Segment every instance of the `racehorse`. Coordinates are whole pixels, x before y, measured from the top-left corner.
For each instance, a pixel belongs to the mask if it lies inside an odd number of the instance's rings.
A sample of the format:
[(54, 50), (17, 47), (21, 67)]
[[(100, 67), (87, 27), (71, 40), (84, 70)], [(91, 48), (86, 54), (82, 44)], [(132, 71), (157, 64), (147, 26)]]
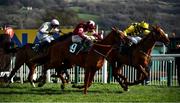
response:
[[(114, 48), (119, 47), (116, 45), (119, 45), (122, 41), (122, 36), (124, 36), (123, 32), (118, 31), (120, 30), (112, 29), (112, 30), (103, 40), (96, 43), (92, 46), (88, 52), (84, 53), (85, 52), (81, 52), (78, 54), (73, 54), (69, 52), (69, 48), (72, 43), (72, 42), (71, 38), (68, 38), (62, 42), (59, 42), (49, 48), (48, 56), (45, 57), (49, 58), (45, 60), (49, 60), (45, 65), (43, 70), (43, 74), (41, 83), (37, 86), (42, 86), (45, 84), (46, 80), (46, 73), (47, 69), (58, 67), (62, 65), (68, 65), (72, 66), (76, 65), (77, 66), (84, 67), (86, 72), (85, 75), (85, 79), (84, 81), (86, 85), (84, 90), (84, 93), (87, 93), (87, 85), (92, 81), (96, 71), (102, 68), (104, 61), (104, 60), (110, 53)], [(37, 58), (39, 59), (30, 60), (33, 62), (38, 62), (38, 60), (42, 60), (42, 58)], [(124, 90), (126, 91), (128, 88), (120, 83)], [(119, 75), (118, 73), (114, 73), (115, 75)], [(116, 58), (112, 59), (111, 60), (116, 60), (114, 59)], [(90, 79), (88, 78), (91, 77)], [(43, 59), (45, 59), (44, 57)], [(112, 62), (114, 61), (110, 61)]]
[(10, 81), (11, 79), (24, 63), (28, 66), (29, 70), (28, 80), (34, 88), (35, 86), (35, 85), (33, 81), (33, 75), (35, 71), (35, 64), (29, 62), (29, 59), (35, 56), (36, 55), (37, 55), (39, 54), (32, 49), (32, 47), (35, 45), (28, 43), (30, 44), (27, 44), (17, 49), (17, 52), (15, 54), (15, 58), (16, 56), (15, 61), (15, 65), (11, 72), (9, 77), (8, 78), (8, 82), (11, 83)]
[[(98, 43), (93, 45), (93, 46), (88, 53), (89, 54), (82, 54), (74, 55), (68, 52), (69, 48), (69, 46), (71, 43), (71, 39), (67, 40), (62, 43), (52, 46), (50, 50), (49, 55), (50, 60), (46, 65), (47, 68), (45, 68), (43, 72), (44, 77), (43, 75), (43, 80), (40, 85), (41, 86), (45, 83), (45, 79), (46, 71), (49, 68), (51, 68), (64, 64), (63, 61), (67, 61), (72, 65), (78, 65), (84, 67), (85, 67), (86, 74), (85, 72), (85, 78), (84, 85), (82, 86), (78, 86), (78, 88), (85, 88), (84, 91), (85, 95), (87, 93), (87, 89), (91, 84), (94, 76), (97, 70), (101, 69), (102, 66), (105, 58), (112, 64), (113, 64), (113, 76), (114, 74), (116, 80), (120, 83), (124, 90), (128, 90), (127, 86), (126, 82), (127, 82), (126, 78), (121, 74), (120, 75), (120, 70), (123, 70), (116, 67), (122, 67), (122, 60), (125, 60), (121, 57), (127, 56), (126, 57), (125, 61), (128, 61), (130, 63), (127, 55), (121, 55), (119, 51), (117, 46), (119, 45), (122, 40), (122, 32), (113, 29), (112, 31), (105, 39)], [(142, 62), (137, 62), (139, 60), (135, 58), (136, 62), (134, 62), (133, 61), (133, 66), (137, 67), (141, 67), (148, 64), (149, 60), (149, 56), (153, 47), (155, 43), (155, 41), (161, 41), (165, 43), (169, 42), (169, 40), (165, 35), (165, 34), (162, 29), (158, 27), (154, 27), (151, 32), (151, 34), (142, 40), (137, 46), (133, 46), (132, 48), (138, 47), (139, 48), (132, 52), (133, 56), (136, 53), (140, 54), (139, 56), (140, 60), (144, 60), (143, 65), (137, 66), (135, 65), (139, 65), (134, 63), (143, 63)], [(144, 70), (144, 68), (137, 68), (146, 78), (148, 75), (147, 71)], [(147, 50), (147, 51), (149, 55), (144, 54), (144, 50), (146, 50), (146, 46), (147, 47), (151, 48)], [(148, 45), (145, 41), (152, 42), (149, 47)], [(124, 85), (120, 79), (120, 78), (124, 78)], [(146, 43), (144, 44), (147, 44), (139, 47), (138, 45), (142, 44)], [(115, 66), (116, 62), (117, 60), (118, 62), (118, 66)], [(59, 46), (61, 45), (65, 45), (63, 47)], [(118, 37), (120, 36), (121, 38)]]
[[(120, 52), (117, 58), (118, 62), (118, 66), (120, 71), (118, 72), (122, 72), (122, 69), (123, 65), (128, 65), (136, 68), (138, 71), (137, 70), (138, 76), (138, 80), (133, 82), (134, 83), (127, 83), (130, 85), (138, 84), (142, 82), (147, 78), (148, 78), (149, 74), (148, 66), (151, 59), (151, 54), (152, 50), (155, 45), (156, 42), (161, 42), (165, 44), (168, 44), (170, 41), (166, 34), (160, 27), (156, 26), (152, 26), (150, 32), (151, 30), (150, 34), (149, 34), (142, 39), (137, 45), (133, 45), (130, 47), (129, 48), (127, 54), (121, 53)], [(125, 77), (121, 76), (125, 79), (126, 81)], [(112, 65), (115, 66), (115, 65), (116, 64)]]
[[(9, 84), (11, 79), (19, 69), (24, 63), (28, 66), (29, 70), (30, 71), (28, 76), (28, 80), (34, 88), (35, 86), (33, 78), (33, 75), (35, 71), (36, 63), (33, 63), (29, 61), (30, 59), (39, 55), (40, 55), (44, 54), (38, 51), (35, 51), (33, 48), (35, 44), (34, 44), (29, 43), (21, 47), (17, 48), (15, 56), (16, 57), (15, 62), (15, 66), (12, 70), (9, 77), (8, 76), (8, 80)], [(66, 84), (66, 81), (63, 76), (64, 71), (63, 73), (62, 69), (60, 72), (59, 69), (56, 69), (56, 72), (58, 72), (58, 76), (61, 78), (63, 85), (61, 86), (62, 90), (65, 82)], [(56, 44), (55, 43), (60, 41), (69, 36), (70, 35), (67, 35), (60, 37), (55, 40), (57, 41), (52, 41), (54, 42), (50, 45)], [(39, 63), (43, 64), (45, 60), (41, 60), (41, 62)], [(61, 67), (59, 68), (63, 68), (65, 67)], [(67, 73), (66, 75), (68, 75)]]

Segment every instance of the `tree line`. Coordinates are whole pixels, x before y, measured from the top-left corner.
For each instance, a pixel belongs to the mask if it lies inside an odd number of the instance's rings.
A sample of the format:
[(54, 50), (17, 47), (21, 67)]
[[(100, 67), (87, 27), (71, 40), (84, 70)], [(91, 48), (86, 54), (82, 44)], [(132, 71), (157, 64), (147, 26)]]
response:
[(151, 24), (155, 24), (161, 26), (169, 33), (175, 32), (176, 34), (180, 34), (180, 22), (178, 22), (178, 18), (180, 18), (180, 1), (176, 0), (0, 0), (0, 25), (8, 24), (13, 26), (15, 28), (19, 29), (26, 28), (24, 29), (38, 28), (44, 21), (49, 21), (53, 18), (57, 18), (60, 22), (62, 26), (70, 27), (74, 27), (79, 22), (84, 21), (92, 18), (98, 24), (101, 29), (110, 29), (111, 26), (116, 26), (121, 29), (125, 29), (128, 25), (134, 22), (145, 21)]

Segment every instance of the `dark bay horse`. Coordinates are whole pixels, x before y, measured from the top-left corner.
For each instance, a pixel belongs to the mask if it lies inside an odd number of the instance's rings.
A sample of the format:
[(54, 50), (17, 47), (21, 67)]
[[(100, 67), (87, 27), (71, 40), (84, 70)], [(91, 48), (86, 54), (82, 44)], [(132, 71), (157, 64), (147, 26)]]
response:
[[(87, 93), (87, 89), (91, 84), (94, 76), (96, 72), (97, 71), (101, 69), (103, 65), (105, 59), (110, 53), (113, 49), (118, 47), (118, 46), (122, 41), (122, 37), (124, 36), (123, 32), (118, 31), (120, 30), (113, 29), (112, 30), (103, 40), (98, 42), (91, 47), (89, 52), (87, 53), (82, 53), (82, 52), (76, 55), (69, 52), (69, 48), (72, 43), (71, 37), (66, 40), (62, 42), (57, 43), (51, 47), (50, 47), (48, 55), (45, 58), (47, 57), (49, 61), (45, 64), (45, 68), (44, 68), (42, 81), (39, 85), (39, 86), (43, 86), (45, 84), (46, 80), (46, 72), (48, 69), (58, 67), (62, 65), (66, 65), (75, 66), (73, 65), (84, 67), (86, 72), (85, 75), (85, 81), (84, 79), (85, 85), (80, 88), (85, 88), (84, 91), (85, 95)], [(43, 59), (41, 58), (37, 59), (32, 60), (32, 62), (39, 62), (37, 61)], [(123, 90), (127, 90), (127, 87), (120, 85), (125, 89)], [(120, 74), (114, 73), (115, 75), (119, 75)], [(113, 60), (115, 59), (110, 59)], [(112, 60), (111, 62), (113, 62)], [(121, 82), (120, 84), (122, 84)]]
[[(30, 59), (39, 55), (43, 55), (43, 53), (33, 50), (34, 44), (29, 43), (21, 47), (17, 48), (15, 55), (16, 59), (15, 60), (15, 66), (12, 70), (9, 77), (8, 78), (9, 84), (11, 79), (24, 63), (28, 66), (29, 70), (30, 71), (28, 76), (28, 80), (34, 88), (35, 86), (33, 78), (33, 75), (35, 71), (36, 65), (36, 63), (33, 63), (29, 61)], [(66, 34), (65, 36), (60, 37), (55, 40), (57, 41), (52, 41), (54, 42), (50, 45), (54, 45), (57, 42), (59, 42), (70, 36), (70, 34)], [(59, 71), (59, 69), (56, 69), (56, 72), (58, 72), (58, 75), (61, 79), (63, 84), (63, 86), (66, 81), (63, 77), (63, 73), (65, 73), (61, 71), (63, 70)], [(42, 59), (39, 63), (41, 64), (45, 63), (46, 59)], [(65, 68), (62, 66), (60, 67), (58, 68)], [(62, 88), (63, 90), (63, 87)]]
[[(119, 53), (118, 57), (117, 55), (118, 64), (117, 68), (118, 67), (120, 68), (118, 72), (122, 73), (122, 68), (124, 64), (129, 65), (135, 67), (138, 71), (138, 80), (133, 82), (134, 83), (128, 83), (129, 85), (138, 84), (142, 82), (147, 78), (148, 78), (149, 74), (148, 66), (151, 59), (151, 54), (152, 50), (155, 45), (156, 42), (161, 42), (165, 44), (168, 44), (170, 41), (166, 34), (160, 27), (156, 26), (157, 27), (152, 26), (150, 32), (151, 30), (150, 34), (149, 34), (142, 39), (137, 45), (134, 45), (130, 47), (128, 53), (126, 54)], [(114, 68), (115, 68), (115, 64), (113, 64)], [(125, 79), (126, 81), (125, 77), (121, 76)], [(118, 70), (119, 69), (114, 69), (114, 70)]]

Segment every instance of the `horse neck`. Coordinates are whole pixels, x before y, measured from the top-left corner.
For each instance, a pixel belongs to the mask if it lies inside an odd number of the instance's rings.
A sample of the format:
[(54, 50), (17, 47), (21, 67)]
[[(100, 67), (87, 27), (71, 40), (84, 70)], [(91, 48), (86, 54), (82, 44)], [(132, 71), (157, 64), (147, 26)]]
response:
[(146, 38), (145, 37), (143, 41), (139, 43), (139, 48), (142, 50), (144, 50), (142, 51), (150, 55), (154, 46), (156, 41), (154, 40), (151, 34), (149, 34)]
[(112, 35), (114, 35), (112, 31), (111, 33), (104, 38), (104, 39), (99, 42), (98, 43), (98, 44), (109, 45), (113, 45), (115, 40), (115, 36)]
[(98, 42), (94, 45), (92, 49), (94, 49), (95, 52), (100, 53), (107, 56), (110, 52), (112, 50), (113, 46), (116, 42), (114, 41), (116, 41), (115, 39), (115, 35), (112, 30), (111, 33), (110, 33), (102, 40)]
[(92, 51), (95, 52), (100, 55), (106, 58), (107, 58), (111, 51), (112, 51), (113, 47), (110, 45), (105, 45), (97, 44), (92, 46), (94, 47), (90, 50), (94, 50)]

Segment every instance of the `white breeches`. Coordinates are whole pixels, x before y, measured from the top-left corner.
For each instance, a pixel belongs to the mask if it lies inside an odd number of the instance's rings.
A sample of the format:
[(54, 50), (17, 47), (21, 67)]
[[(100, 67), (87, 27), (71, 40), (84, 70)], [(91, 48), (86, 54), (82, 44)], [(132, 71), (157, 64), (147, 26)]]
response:
[(50, 43), (53, 39), (54, 41), (54, 37), (50, 35), (46, 34), (45, 34), (38, 32), (37, 37), (40, 41), (41, 42), (45, 42), (46, 41)]
[(137, 44), (142, 38), (138, 36), (128, 36), (129, 40), (130, 38), (131, 40), (134, 44)]

